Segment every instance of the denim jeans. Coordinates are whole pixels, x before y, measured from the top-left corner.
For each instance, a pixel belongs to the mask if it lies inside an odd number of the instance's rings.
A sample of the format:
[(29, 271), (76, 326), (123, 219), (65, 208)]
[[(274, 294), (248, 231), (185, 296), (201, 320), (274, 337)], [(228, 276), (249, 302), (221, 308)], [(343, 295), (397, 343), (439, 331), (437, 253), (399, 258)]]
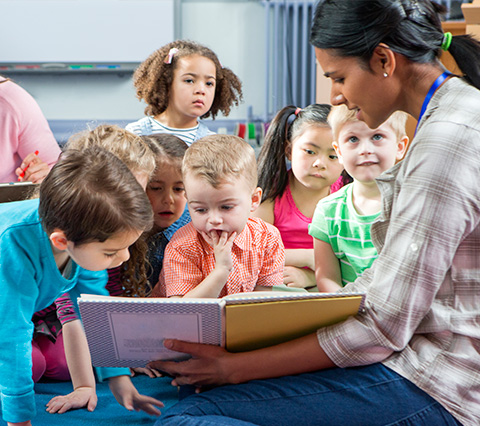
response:
[(203, 393), (189, 396), (166, 411), (157, 422), (155, 426), (212, 425), (245, 426), (249, 425), (272, 426), (308, 426), (312, 425), (365, 426), (407, 425), (414, 426), (461, 425), (441, 405), (413, 384), (380, 363), (369, 366), (344, 369), (337, 368), (298, 375), (265, 380), (256, 380), (244, 384), (219, 387)]

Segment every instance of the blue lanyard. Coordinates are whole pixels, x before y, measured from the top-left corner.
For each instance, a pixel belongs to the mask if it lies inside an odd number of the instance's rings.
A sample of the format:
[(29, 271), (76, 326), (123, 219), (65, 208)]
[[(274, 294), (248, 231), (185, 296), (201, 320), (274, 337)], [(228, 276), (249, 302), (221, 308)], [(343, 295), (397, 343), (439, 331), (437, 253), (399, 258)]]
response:
[(427, 94), (423, 103), (416, 127), (415, 132), (416, 133), (418, 126), (424, 114), (431, 99), (433, 95), (439, 87), (452, 73), (448, 71), (446, 71), (438, 77), (437, 78), (432, 85), (429, 90)]

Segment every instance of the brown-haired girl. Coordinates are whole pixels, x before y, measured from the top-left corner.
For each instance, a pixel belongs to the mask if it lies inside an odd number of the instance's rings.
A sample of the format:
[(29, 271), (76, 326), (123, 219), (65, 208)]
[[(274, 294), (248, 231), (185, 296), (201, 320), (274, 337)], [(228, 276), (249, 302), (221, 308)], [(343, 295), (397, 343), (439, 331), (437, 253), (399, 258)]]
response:
[(148, 278), (152, 288), (157, 284), (162, 267), (165, 249), (168, 243), (176, 231), (191, 221), (188, 209), (186, 205), (185, 191), (182, 174), (182, 161), (188, 146), (179, 138), (170, 134), (156, 134), (141, 137), (150, 147), (156, 157), (157, 167), (147, 186), (146, 192), (151, 204), (154, 214), (154, 224), (147, 237), (148, 251), (148, 267), (149, 271)]
[[(95, 382), (91, 365), (88, 355), (88, 348), (81, 323), (74, 309), (74, 304), (69, 295), (65, 294), (58, 298), (52, 306), (34, 315), (35, 332), (33, 343), (33, 367), (34, 381), (40, 380), (41, 375), (59, 380), (70, 380), (70, 375), (74, 385), (74, 391), (67, 395), (54, 397), (47, 405), (47, 410), (52, 413), (62, 413), (74, 408), (86, 407), (92, 411), (96, 405)], [(73, 149), (81, 151), (95, 146), (103, 148), (115, 155), (125, 164), (144, 190), (155, 168), (155, 156), (150, 147), (139, 137), (115, 125), (106, 124), (72, 135), (65, 148), (67, 152)], [(109, 294), (115, 296), (145, 296), (148, 292), (145, 264), (147, 245), (141, 236), (137, 241), (129, 247), (129, 259), (118, 266), (108, 269), (108, 281), (106, 287)], [(128, 370), (97, 368), (97, 375), (100, 380), (129, 374)], [(80, 389), (75, 384), (79, 382), (85, 383)], [(72, 342), (82, 342), (78, 343), (73, 346)]]
[(147, 135), (155, 133), (170, 133), (180, 138), (189, 145), (198, 139), (212, 133), (198, 118), (215, 118), (220, 111), (227, 117), (233, 105), (237, 106), (243, 98), (241, 82), (231, 70), (222, 66), (216, 54), (207, 47), (188, 40), (177, 40), (162, 47), (151, 54), (136, 70), (133, 79), (137, 97), (147, 103), (145, 110), (146, 117), (127, 125), (126, 129), (138, 135)]
[[(0, 392), (3, 419), (10, 424), (21, 422), (28, 426), (35, 413), (35, 401), (33, 388), (31, 356), (33, 325), (31, 320), (33, 313), (47, 307), (60, 295), (68, 290), (74, 301), (81, 292), (104, 294), (107, 276), (105, 269), (117, 266), (129, 258), (128, 249), (152, 224), (152, 213), (149, 201), (142, 188), (129, 170), (117, 157), (101, 148), (94, 147), (83, 151), (72, 150), (63, 154), (41, 185), (40, 198), (0, 205), (0, 294), (0, 315), (3, 320), (0, 335), (0, 357), (2, 364), (0, 371)], [(139, 395), (128, 377), (122, 376), (111, 382), (111, 388), (118, 401), (128, 409), (141, 409), (150, 413), (160, 413), (155, 406), (162, 406), (161, 402), (153, 398)], [(75, 386), (82, 387), (84, 383), (76, 383)]]

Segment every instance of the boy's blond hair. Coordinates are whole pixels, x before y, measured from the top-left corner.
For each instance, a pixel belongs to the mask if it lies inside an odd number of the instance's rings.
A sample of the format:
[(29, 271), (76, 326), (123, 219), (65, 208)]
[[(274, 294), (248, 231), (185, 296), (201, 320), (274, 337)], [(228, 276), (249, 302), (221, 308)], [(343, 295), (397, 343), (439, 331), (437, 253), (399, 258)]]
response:
[(116, 125), (105, 124), (99, 126), (92, 130), (81, 132), (74, 135), (69, 139), (66, 145), (66, 149), (74, 149), (82, 151), (93, 146), (99, 146), (107, 150), (118, 157), (129, 169), (133, 173), (145, 173), (150, 177), (153, 173), (156, 167), (156, 158), (154, 153), (146, 143), (138, 136)]
[(182, 166), (182, 170), (183, 176), (192, 175), (195, 177), (200, 177), (204, 179), (215, 188), (224, 183), (243, 177), (252, 190), (256, 188), (258, 179), (257, 174), (257, 167), (255, 155), (253, 148), (241, 138), (231, 135), (222, 135), (216, 134), (204, 137), (193, 143), (186, 151)]
[[(340, 105), (338, 106), (333, 106), (328, 117), (328, 122), (332, 129), (333, 137), (335, 141), (338, 141), (339, 134), (344, 124), (348, 122), (356, 122), (361, 121), (356, 118), (356, 110), (349, 110), (346, 105)], [(400, 111), (396, 111), (385, 122), (392, 128), (396, 135), (398, 140), (399, 140), (406, 136), (406, 130), (405, 128), (408, 115), (404, 112)]]

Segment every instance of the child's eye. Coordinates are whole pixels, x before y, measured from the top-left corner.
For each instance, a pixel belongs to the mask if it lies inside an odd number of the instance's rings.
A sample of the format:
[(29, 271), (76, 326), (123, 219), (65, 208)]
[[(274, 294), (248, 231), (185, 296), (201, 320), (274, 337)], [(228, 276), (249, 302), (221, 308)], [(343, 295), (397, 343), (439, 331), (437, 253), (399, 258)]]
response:
[(383, 139), (383, 135), (379, 134), (375, 134), (372, 138), (374, 140), (378, 141)]
[(215, 83), (211, 81), (206, 83), (208, 87), (209, 86), (214, 87), (215, 85)]
[(229, 205), (225, 205), (220, 208), (223, 210), (229, 210), (233, 209), (233, 206)]
[(116, 251), (115, 253), (104, 253), (104, 255), (108, 258), (114, 257), (116, 255)]
[(204, 213), (206, 212), (206, 209), (201, 208), (197, 208), (193, 210), (197, 213), (201, 213), (199, 214)]
[(163, 189), (163, 187), (159, 186), (153, 186), (149, 185), (147, 188), (148, 190), (155, 191), (159, 191)]
[(182, 187), (175, 187), (173, 188), (174, 192), (181, 193), (185, 191), (186, 190)]
[(332, 155), (329, 155), (329, 159), (334, 160), (338, 160), (338, 156), (334, 154), (330, 154)]
[(189, 83), (193, 83), (193, 79), (188, 78), (190, 79), (185, 79), (184, 82)]
[(315, 155), (315, 152), (314, 151), (309, 149), (306, 149), (304, 150), (306, 154), (311, 155)]
[(352, 137), (349, 137), (347, 141), (351, 143), (357, 143), (359, 141), (358, 137), (354, 136), (350, 136)]

